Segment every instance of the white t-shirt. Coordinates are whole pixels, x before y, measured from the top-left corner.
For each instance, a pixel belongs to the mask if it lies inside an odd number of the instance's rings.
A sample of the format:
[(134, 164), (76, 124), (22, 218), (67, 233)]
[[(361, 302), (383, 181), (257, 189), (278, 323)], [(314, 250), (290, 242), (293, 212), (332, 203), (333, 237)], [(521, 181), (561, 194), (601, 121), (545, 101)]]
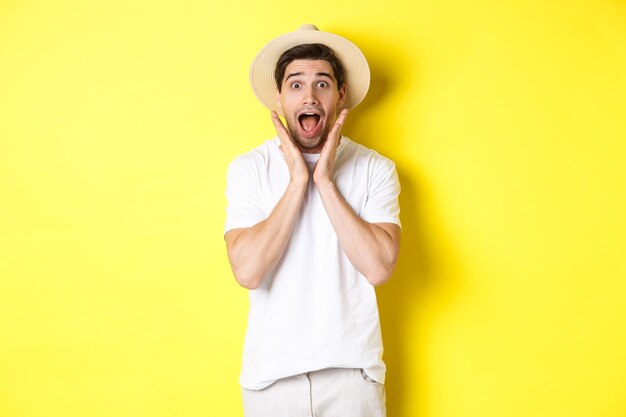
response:
[[(361, 368), (374, 380), (384, 384), (385, 365), (382, 359), (383, 349), (375, 289), (350, 262), (341, 247), (311, 176), (298, 218), (282, 258), (263, 280), (259, 288), (249, 291), (250, 306), (240, 382), (243, 388), (257, 390), (268, 386), (278, 379), (330, 367)], [(286, 190), (290, 178), (278, 137), (233, 160), (228, 169), (226, 194), (228, 201), (225, 230), (250, 227), (267, 218)], [(400, 225), (398, 198), (400, 186), (393, 162), (343, 136), (337, 151), (335, 170), (335, 182), (341, 195), (361, 218), (372, 223), (394, 223)], [(320, 154), (303, 154), (311, 173)]]

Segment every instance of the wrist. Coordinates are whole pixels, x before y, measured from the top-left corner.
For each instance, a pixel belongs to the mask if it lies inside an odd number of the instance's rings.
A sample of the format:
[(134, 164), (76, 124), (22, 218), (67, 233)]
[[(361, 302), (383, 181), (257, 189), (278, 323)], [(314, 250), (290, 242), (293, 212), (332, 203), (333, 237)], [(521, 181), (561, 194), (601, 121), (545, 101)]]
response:
[(308, 183), (309, 178), (308, 173), (305, 174), (293, 176), (290, 178), (289, 185), (290, 188), (301, 189), (305, 189)]
[(320, 193), (324, 193), (327, 192), (332, 191), (336, 188), (335, 184), (333, 180), (329, 178), (325, 178), (315, 179), (314, 177), (314, 181), (317, 188)]

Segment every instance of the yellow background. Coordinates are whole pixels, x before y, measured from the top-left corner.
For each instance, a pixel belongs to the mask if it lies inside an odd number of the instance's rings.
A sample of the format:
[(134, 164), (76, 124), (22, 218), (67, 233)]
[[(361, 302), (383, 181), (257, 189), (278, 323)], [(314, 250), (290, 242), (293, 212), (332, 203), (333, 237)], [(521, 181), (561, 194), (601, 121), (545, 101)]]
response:
[(246, 80), (251, 59), (269, 39), (309, 22), (347, 37), (361, 47), (370, 62), (374, 81), (367, 100), (350, 115), (343, 133), (395, 160), (404, 189), (401, 196), (404, 242), (397, 272), (389, 283), (378, 290), (388, 368), (387, 392), (389, 417), (623, 417), (626, 413), (626, 33), (625, 1), (500, 1), (490, 0), (331, 2), (235, 2), (118, 0), (94, 1), (3, 0), (0, 11), (0, 417), (157, 417), (242, 416), (238, 379), (248, 295), (231, 277), (223, 242), (225, 170), (230, 160), (275, 134), (268, 114), (255, 99)]

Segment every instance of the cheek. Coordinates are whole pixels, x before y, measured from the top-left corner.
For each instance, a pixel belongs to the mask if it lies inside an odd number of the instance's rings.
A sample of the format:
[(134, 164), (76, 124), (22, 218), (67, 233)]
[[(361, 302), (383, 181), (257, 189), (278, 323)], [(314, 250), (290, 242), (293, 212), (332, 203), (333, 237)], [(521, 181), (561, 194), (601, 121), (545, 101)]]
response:
[(337, 107), (339, 101), (339, 97), (336, 95), (329, 95), (324, 101), (325, 104), (327, 108), (332, 109)]
[(326, 90), (323, 95), (323, 99), (326, 103), (330, 103), (335, 104), (340, 100), (340, 96), (336, 90)]
[(287, 95), (282, 95), (281, 97), (281, 101), (283, 108), (287, 109), (288, 108), (293, 108), (297, 102), (297, 96), (296, 98), (294, 94), (291, 94)]

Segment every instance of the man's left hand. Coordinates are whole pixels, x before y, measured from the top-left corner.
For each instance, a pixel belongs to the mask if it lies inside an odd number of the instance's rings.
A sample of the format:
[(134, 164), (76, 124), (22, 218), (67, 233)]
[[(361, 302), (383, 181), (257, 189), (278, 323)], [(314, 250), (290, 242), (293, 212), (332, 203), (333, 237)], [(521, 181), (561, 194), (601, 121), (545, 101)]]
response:
[(326, 185), (334, 182), (334, 175), (336, 151), (340, 142), (341, 132), (348, 110), (343, 109), (329, 134), (318, 161), (316, 164), (313, 176), (313, 180), (318, 187)]

